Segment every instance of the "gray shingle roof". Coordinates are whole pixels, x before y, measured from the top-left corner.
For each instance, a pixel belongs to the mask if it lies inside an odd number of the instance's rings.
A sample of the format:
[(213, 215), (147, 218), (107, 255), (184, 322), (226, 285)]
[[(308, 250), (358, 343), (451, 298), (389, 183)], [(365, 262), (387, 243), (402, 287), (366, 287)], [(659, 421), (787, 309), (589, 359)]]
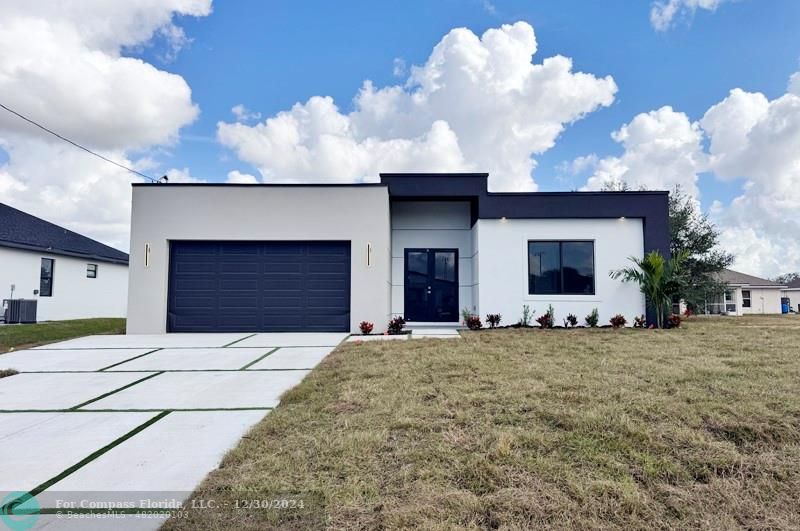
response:
[(0, 246), (39, 251), (60, 255), (80, 257), (100, 261), (124, 264), (128, 264), (128, 254), (94, 240), (1, 203), (0, 204)]
[(735, 285), (743, 285), (769, 287), (782, 287), (783, 285), (769, 280), (731, 270), (726, 269), (719, 275), (720, 280), (728, 284)]
[(788, 283), (787, 287), (793, 289), (800, 289), (800, 278), (798, 278)]

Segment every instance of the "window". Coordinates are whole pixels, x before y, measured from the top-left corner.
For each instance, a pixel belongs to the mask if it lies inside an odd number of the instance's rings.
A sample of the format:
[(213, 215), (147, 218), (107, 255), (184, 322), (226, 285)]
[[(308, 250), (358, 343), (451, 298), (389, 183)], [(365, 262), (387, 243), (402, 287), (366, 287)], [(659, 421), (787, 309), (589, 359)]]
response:
[(54, 266), (54, 260), (47, 258), (41, 258), (40, 279), (39, 295), (42, 297), (51, 297), (53, 288)]
[(733, 291), (726, 291), (724, 295), (725, 301), (725, 311), (728, 313), (736, 313), (736, 304)]
[(529, 286), (528, 294), (572, 294), (591, 295), (595, 293), (594, 280), (594, 242), (588, 241), (528, 241)]
[(750, 308), (751, 306), (751, 291), (749, 290), (742, 290), (742, 306), (745, 308)]
[(97, 278), (98, 267), (97, 264), (87, 264), (87, 278)]

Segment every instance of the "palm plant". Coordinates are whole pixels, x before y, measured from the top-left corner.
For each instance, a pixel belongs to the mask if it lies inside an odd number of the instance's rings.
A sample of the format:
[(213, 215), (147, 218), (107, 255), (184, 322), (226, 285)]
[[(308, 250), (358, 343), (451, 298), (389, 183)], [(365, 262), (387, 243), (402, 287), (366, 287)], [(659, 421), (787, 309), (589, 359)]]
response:
[(652, 251), (641, 259), (634, 257), (628, 258), (636, 267), (629, 267), (610, 272), (611, 278), (620, 279), (624, 282), (638, 282), (641, 291), (646, 297), (647, 303), (655, 312), (658, 328), (663, 328), (667, 308), (671, 306), (674, 295), (680, 294), (682, 286), (681, 267), (687, 256), (686, 252), (680, 252), (667, 261), (658, 251)]

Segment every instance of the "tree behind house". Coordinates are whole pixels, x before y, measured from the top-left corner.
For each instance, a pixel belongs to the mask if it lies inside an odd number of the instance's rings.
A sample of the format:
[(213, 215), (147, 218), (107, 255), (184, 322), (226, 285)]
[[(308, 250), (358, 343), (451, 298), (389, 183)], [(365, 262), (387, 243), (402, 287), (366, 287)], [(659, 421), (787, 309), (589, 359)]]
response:
[(733, 263), (734, 255), (721, 249), (719, 245), (720, 232), (707, 215), (699, 210), (697, 202), (689, 196), (678, 186), (669, 194), (670, 240), (670, 250), (673, 257), (685, 252), (686, 258), (681, 267), (682, 287), (681, 297), (685, 300), (687, 306), (695, 311), (702, 306), (705, 300), (716, 297), (726, 289), (726, 285), (719, 280), (719, 274)]

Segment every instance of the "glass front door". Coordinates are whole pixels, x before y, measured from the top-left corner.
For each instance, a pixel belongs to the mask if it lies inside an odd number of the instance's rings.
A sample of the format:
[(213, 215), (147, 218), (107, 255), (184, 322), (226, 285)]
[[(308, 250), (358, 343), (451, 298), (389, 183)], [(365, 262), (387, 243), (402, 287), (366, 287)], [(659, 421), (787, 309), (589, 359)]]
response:
[(458, 254), (456, 249), (405, 249), (405, 293), (404, 297), (405, 317), (407, 321), (438, 322), (458, 322)]

